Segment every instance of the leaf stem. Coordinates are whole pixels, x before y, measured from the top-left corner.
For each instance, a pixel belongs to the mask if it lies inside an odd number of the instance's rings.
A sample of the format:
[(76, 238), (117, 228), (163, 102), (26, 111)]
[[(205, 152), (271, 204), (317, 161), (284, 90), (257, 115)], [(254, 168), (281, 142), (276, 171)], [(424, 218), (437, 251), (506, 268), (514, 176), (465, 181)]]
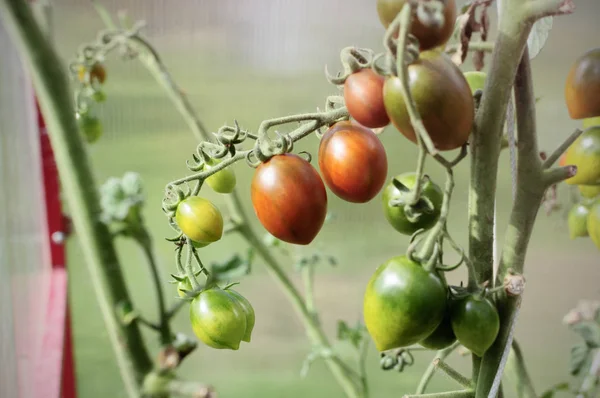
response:
[(436, 369), (435, 362), (437, 359), (444, 360), (459, 346), (459, 342), (454, 342), (451, 346), (441, 350), (437, 351), (434, 358), (422, 376), (416, 391), (416, 397), (424, 394), (430, 381), (435, 373)]
[(404, 395), (403, 398), (471, 398), (475, 396), (473, 389), (466, 389), (464, 390), (453, 391), (447, 392), (424, 394)]
[(55, 155), (63, 190), (71, 212), (71, 217), (80, 242), (83, 254), (103, 317), (128, 397), (137, 397), (140, 383), (152, 366), (149, 354), (141, 335), (138, 324), (135, 320), (127, 325), (120, 322), (115, 309), (118, 305), (131, 307), (131, 301), (111, 235), (106, 225), (99, 221), (100, 206), (90, 162), (76, 123), (71, 94), (68, 90), (69, 84), (60, 59), (34, 19), (28, 3), (21, 0), (0, 0), (0, 15), (30, 72), (43, 115), (48, 127), (48, 132)]
[(466, 388), (471, 387), (471, 380), (467, 378), (461, 374), (445, 362), (441, 358), (437, 358), (432, 362), (436, 368), (441, 370), (453, 380), (457, 382), (461, 386)]

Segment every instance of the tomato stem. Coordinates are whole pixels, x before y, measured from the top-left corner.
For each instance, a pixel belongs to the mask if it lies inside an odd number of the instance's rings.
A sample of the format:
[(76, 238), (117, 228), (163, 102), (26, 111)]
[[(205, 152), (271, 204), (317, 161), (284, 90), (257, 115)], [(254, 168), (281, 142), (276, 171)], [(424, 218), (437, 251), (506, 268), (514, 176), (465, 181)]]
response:
[(472, 386), (472, 381), (466, 377), (461, 374), (456, 370), (449, 365), (440, 358), (435, 358), (433, 363), (436, 368), (441, 370), (448, 376), (453, 380), (463, 387), (468, 388)]
[(437, 351), (434, 358), (422, 376), (416, 391), (417, 396), (424, 394), (426, 390), (428, 385), (434, 374), (436, 369), (435, 364), (436, 359), (444, 360), (460, 345), (458, 341), (450, 346), (444, 349)]

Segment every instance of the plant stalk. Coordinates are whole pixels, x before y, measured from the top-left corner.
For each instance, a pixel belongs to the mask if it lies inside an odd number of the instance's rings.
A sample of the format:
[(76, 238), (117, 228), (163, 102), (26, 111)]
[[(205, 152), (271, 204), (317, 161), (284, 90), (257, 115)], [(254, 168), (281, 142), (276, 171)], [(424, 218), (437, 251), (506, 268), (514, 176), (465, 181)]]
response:
[(77, 126), (68, 82), (63, 64), (37, 24), (32, 14), (28, 3), (22, 0), (0, 0), (0, 15), (19, 50), (22, 58), (29, 68), (54, 151), (62, 186), (90, 275), (90, 280), (95, 291), (128, 396), (137, 397), (140, 384), (144, 376), (153, 367), (136, 320), (126, 325), (117, 317), (116, 306), (131, 307), (131, 301), (109, 229), (99, 219), (100, 212), (99, 199), (87, 152)]

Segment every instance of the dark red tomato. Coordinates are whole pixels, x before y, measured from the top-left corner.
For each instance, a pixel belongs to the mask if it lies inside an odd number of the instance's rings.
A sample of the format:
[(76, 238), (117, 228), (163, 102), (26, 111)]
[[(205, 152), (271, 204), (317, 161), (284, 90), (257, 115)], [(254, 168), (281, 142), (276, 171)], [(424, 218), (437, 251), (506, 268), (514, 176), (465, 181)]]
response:
[(280, 240), (294, 244), (307, 245), (316, 237), (324, 222), (327, 210), (327, 196), (324, 184), (315, 168), (308, 161), (297, 155), (288, 153), (275, 156), (257, 167), (251, 185), (251, 198), (256, 215), (267, 231)]
[[(421, 50), (426, 50), (435, 48), (446, 43), (452, 35), (454, 28), (457, 15), (455, 0), (446, 0), (444, 12), (444, 24), (439, 27), (426, 27), (415, 17), (412, 22), (410, 33), (414, 35), (419, 41)], [(407, 1), (405, 0), (377, 0), (377, 12), (382, 23), (386, 28), (392, 23)]]
[[(445, 53), (431, 50), (421, 53), (419, 59), (409, 66), (409, 84), (412, 95), (424, 124), (433, 142), (438, 150), (452, 150), (460, 147), (466, 143), (470, 134), (474, 119), (474, 103), (471, 90), (466, 79), (460, 70)], [(416, 137), (401, 89), (401, 83), (399, 78), (394, 76), (387, 79), (384, 88), (384, 101), (387, 113), (395, 127), (412, 142), (416, 142)]]
[(375, 197), (384, 185), (387, 175), (387, 160), (385, 150), (379, 139), (372, 130), (349, 121), (335, 123), (323, 136), (319, 148), (319, 165), (324, 181), (334, 194), (347, 201), (357, 203), (365, 203)]
[(565, 98), (570, 117), (573, 119), (580, 119), (600, 116), (600, 85), (600, 48), (596, 48), (585, 53), (575, 61), (568, 75), (565, 87)]
[(387, 126), (390, 121), (384, 106), (383, 97), (383, 87), (385, 80), (384, 76), (379, 75), (371, 69), (363, 69), (348, 76), (344, 84), (344, 98), (346, 106), (351, 117), (364, 126), (371, 128), (378, 128)]

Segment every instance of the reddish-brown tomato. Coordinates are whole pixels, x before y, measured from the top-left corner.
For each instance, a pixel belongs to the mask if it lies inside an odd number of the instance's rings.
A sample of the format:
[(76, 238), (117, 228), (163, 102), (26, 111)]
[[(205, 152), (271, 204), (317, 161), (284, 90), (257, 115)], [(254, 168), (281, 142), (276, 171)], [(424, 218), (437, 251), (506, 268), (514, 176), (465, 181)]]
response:
[(251, 198), (255, 213), (265, 229), (275, 237), (283, 241), (294, 244), (307, 245), (316, 237), (324, 222), (327, 210), (327, 196), (324, 184), (315, 168), (308, 161), (297, 155), (289, 153), (275, 156), (258, 166), (251, 183)]
[(323, 136), (319, 148), (319, 166), (326, 184), (334, 194), (347, 201), (357, 203), (367, 202), (376, 196), (385, 183), (387, 175), (387, 160), (384, 147), (374, 132), (367, 128), (349, 121), (335, 123)]
[(346, 106), (351, 117), (364, 126), (372, 128), (386, 127), (390, 121), (385, 109), (383, 98), (383, 86), (385, 81), (384, 77), (379, 75), (371, 69), (363, 69), (348, 76), (344, 84), (344, 98)]

